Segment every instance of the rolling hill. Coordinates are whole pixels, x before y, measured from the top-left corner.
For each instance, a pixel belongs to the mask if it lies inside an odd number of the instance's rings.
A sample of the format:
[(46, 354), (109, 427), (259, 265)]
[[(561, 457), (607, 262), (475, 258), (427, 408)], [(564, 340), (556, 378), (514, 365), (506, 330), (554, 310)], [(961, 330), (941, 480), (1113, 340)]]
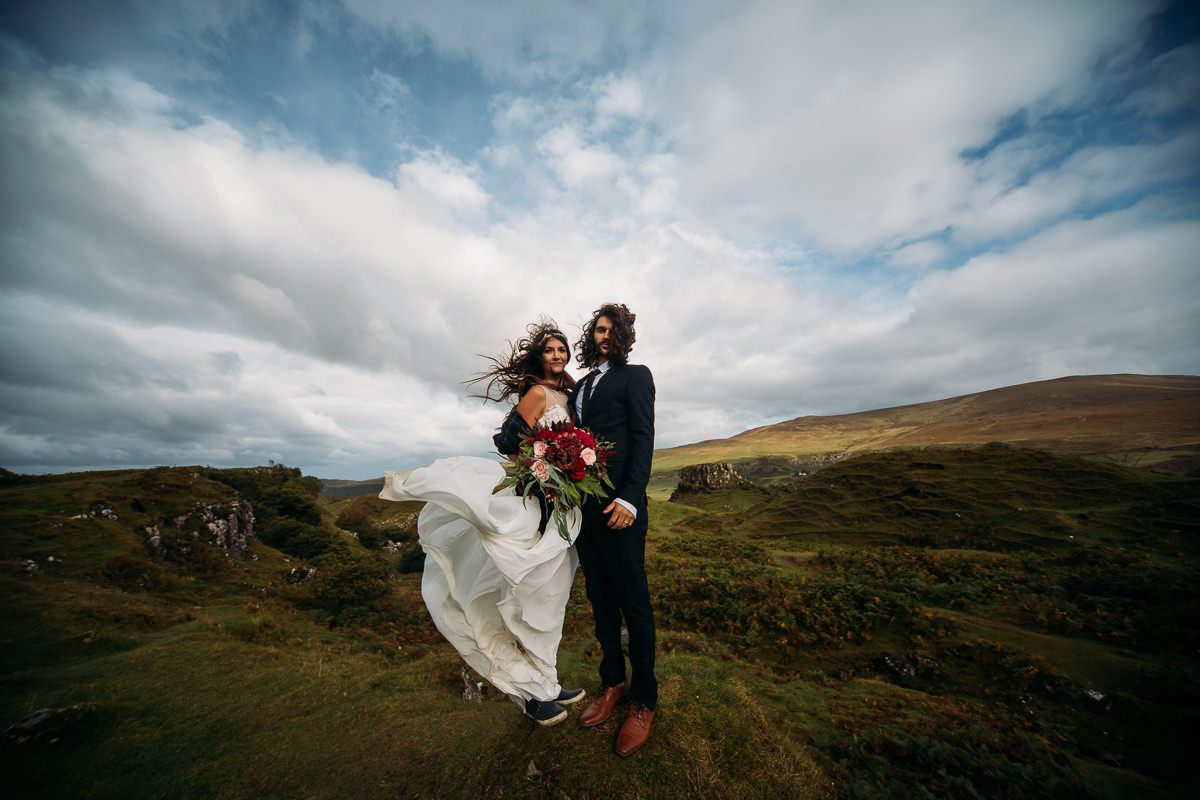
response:
[(833, 416), (807, 416), (750, 430), (726, 439), (707, 441), (656, 451), (653, 469), (661, 483), (685, 465), (718, 461), (741, 462), (752, 470), (765, 464), (767, 472), (794, 472), (797, 466), (850, 454), (903, 448), (982, 445), (994, 441), (1076, 455), (1110, 457), (1128, 465), (1185, 475), (1200, 466), (1200, 376), (1123, 375), (1071, 376), (1013, 386), (930, 402)]

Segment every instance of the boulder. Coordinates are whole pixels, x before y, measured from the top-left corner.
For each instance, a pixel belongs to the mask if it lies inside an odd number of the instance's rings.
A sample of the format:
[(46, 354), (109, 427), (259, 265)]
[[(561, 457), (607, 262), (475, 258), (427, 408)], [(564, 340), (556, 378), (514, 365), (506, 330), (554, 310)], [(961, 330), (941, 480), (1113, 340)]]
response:
[(683, 467), (680, 471), (678, 484), (671, 497), (671, 501), (690, 493), (709, 492), (742, 485), (747, 483), (730, 463), (718, 462)]

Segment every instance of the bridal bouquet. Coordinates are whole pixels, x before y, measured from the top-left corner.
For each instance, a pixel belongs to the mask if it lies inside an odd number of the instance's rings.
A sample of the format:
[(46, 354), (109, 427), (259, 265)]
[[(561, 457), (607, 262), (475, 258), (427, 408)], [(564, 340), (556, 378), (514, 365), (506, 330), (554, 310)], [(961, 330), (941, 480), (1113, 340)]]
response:
[(565, 540), (570, 541), (566, 516), (569, 509), (578, 508), (587, 497), (603, 497), (603, 486), (614, 488), (607, 474), (607, 462), (613, 450), (612, 443), (596, 440), (588, 430), (573, 425), (563, 409), (561, 414), (550, 414), (543, 418), (536, 429), (526, 435), (514, 460), (505, 466), (506, 478), (496, 487), (495, 493), (513, 486), (526, 499), (534, 490), (539, 491), (550, 505), (559, 534)]

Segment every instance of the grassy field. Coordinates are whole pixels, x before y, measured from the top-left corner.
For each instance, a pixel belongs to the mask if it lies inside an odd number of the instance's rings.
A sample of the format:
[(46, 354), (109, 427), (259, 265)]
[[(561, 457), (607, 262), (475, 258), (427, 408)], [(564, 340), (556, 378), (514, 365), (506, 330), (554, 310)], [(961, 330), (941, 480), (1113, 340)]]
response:
[[(660, 709), (648, 747), (627, 761), (611, 752), (617, 726), (538, 728), (495, 691), (478, 704), (461, 700), (460, 659), (433, 629), (419, 597), (421, 555), (413, 540), (416, 507), (364, 498), (318, 498), (316, 482), (289, 469), (217, 470), (197, 468), (0, 478), (3, 611), (0, 615), (0, 724), (7, 727), (35, 709), (81, 706), (61, 730), (20, 743), (7, 734), (0, 744), (9, 797), (70, 797), (893, 798), (951, 797), (1066, 798), (1184, 797), (1198, 788), (1187, 757), (1200, 712), (1197, 613), (1199, 482), (1042, 452), (994, 446), (974, 449), (901, 451), (846, 458), (812, 475), (668, 502), (655, 492), (647, 561), (659, 625)], [(565, 683), (593, 690), (598, 654), (579, 577), (570, 602), (559, 666)], [(216, 536), (236, 497), (253, 503), (256, 535), (243, 559), (225, 552), (231, 538)], [(297, 567), (317, 569), (298, 583)]]

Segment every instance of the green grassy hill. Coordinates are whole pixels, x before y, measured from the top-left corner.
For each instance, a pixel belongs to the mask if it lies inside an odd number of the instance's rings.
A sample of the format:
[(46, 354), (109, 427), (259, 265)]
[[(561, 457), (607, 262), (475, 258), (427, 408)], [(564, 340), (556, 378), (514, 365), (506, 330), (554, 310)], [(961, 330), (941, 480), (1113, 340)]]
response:
[[(60, 730), (20, 743), (9, 733), (0, 742), (7, 795), (17, 797), (457, 797), (1104, 798), (1185, 796), (1197, 787), (1186, 755), (1200, 713), (1196, 584), (1200, 482), (1042, 452), (995, 446), (866, 454), (834, 463), (811, 477), (691, 497), (688, 504), (654, 501), (647, 564), (659, 622), (661, 702), (651, 742), (629, 761), (612, 754), (615, 724), (584, 731), (575, 722), (540, 730), (494, 691), (479, 704), (461, 700), (460, 660), (430, 625), (419, 594), (421, 557), (413, 539), (416, 507), (368, 498), (318, 498), (319, 482), (282, 467), (252, 470), (166, 469), (38, 477), (0, 476), (0, 592), (0, 726), (7, 727), (35, 709), (80, 706)], [(571, 600), (559, 662), (563, 682), (593, 689), (598, 655), (579, 577)], [(240, 556), (232, 523), (246, 518), (237, 500), (253, 505), (255, 535)]]

